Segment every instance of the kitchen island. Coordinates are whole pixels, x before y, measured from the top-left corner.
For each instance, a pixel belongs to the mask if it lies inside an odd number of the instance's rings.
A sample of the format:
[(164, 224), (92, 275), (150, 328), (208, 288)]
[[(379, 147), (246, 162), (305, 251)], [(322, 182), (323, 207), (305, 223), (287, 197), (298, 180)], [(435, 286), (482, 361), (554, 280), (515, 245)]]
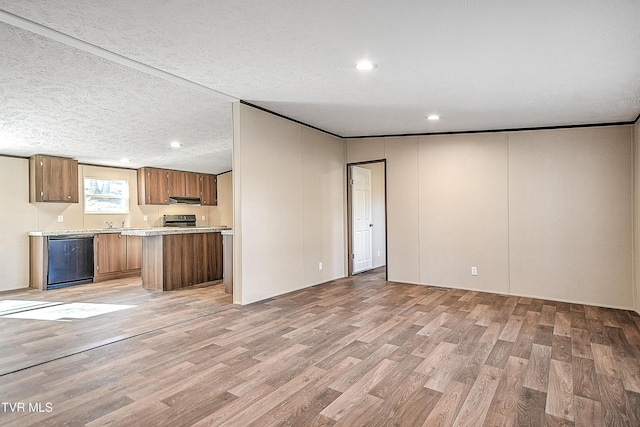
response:
[(126, 229), (121, 231), (124, 236), (142, 236), (142, 283), (144, 288), (154, 290), (169, 291), (223, 279), (222, 237), (221, 232), (229, 227), (214, 227), (206, 226), (204, 227), (137, 229)]

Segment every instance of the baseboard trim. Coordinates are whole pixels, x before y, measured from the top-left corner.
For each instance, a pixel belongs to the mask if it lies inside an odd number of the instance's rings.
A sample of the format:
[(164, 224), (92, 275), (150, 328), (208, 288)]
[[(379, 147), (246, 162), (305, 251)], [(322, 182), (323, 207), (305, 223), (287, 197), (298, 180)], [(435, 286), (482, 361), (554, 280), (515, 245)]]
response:
[(481, 292), (500, 295), (527, 298), (533, 298), (543, 300), (566, 303), (584, 305), (603, 308), (607, 308), (631, 311), (637, 312), (640, 316), (640, 313), (632, 307), (628, 307), (605, 304), (597, 304), (592, 302), (588, 302), (576, 300), (569, 300), (544, 296), (540, 296), (525, 294), (513, 293), (490, 290), (474, 288), (455, 287), (450, 285), (431, 283), (426, 283), (404, 282), (393, 280), (390, 277), (389, 282), (428, 286), (440, 287), (450, 289), (470, 291), (477, 292)]

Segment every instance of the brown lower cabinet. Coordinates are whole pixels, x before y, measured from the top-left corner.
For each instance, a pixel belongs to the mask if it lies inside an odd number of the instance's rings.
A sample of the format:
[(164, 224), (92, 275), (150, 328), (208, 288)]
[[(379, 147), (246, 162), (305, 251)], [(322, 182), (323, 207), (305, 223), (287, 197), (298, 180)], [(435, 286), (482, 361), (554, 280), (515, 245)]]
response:
[(138, 272), (141, 270), (142, 258), (142, 236), (127, 236), (127, 270), (137, 270)]
[(219, 231), (209, 233), (175, 234), (143, 237), (143, 251), (142, 276), (143, 288), (168, 291), (222, 279), (222, 237)]
[(135, 236), (124, 236), (119, 233), (102, 233), (94, 235), (94, 282), (126, 277), (137, 276), (141, 274), (142, 244), (141, 237)]

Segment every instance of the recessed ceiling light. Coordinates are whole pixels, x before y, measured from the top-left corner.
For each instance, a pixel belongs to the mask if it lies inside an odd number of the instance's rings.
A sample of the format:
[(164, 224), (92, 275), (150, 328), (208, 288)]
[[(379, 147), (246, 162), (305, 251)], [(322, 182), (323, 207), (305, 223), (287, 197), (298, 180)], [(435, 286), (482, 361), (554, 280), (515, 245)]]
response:
[(376, 64), (368, 60), (364, 60), (360, 61), (355, 64), (355, 68), (360, 71), (370, 71), (376, 68), (377, 66)]
[(427, 120), (435, 121), (440, 119), (440, 116), (438, 115), (429, 115), (428, 117), (427, 115)]
[(172, 141), (174, 142), (171, 142), (170, 146), (173, 148), (179, 148), (181, 147), (181, 143), (177, 141)]
[(126, 158), (122, 158), (121, 160), (120, 158), (120, 162), (125, 163), (130, 163), (130, 160)]

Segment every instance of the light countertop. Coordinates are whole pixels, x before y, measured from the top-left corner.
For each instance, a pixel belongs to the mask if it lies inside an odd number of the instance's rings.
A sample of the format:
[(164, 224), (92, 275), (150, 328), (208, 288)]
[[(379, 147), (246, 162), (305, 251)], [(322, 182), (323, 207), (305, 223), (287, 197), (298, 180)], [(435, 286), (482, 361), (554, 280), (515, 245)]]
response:
[(228, 227), (204, 226), (199, 226), (195, 227), (162, 227), (143, 229), (124, 229), (121, 235), (140, 236), (144, 237), (147, 236), (155, 236), (162, 235), (183, 234), (205, 233), (216, 232), (221, 232), (229, 229)]
[(55, 236), (78, 235), (89, 235), (107, 233), (121, 233), (122, 235), (141, 236), (149, 236), (173, 234), (185, 234), (196, 233), (219, 232), (232, 230), (228, 227), (222, 226), (199, 226), (186, 228), (170, 227), (128, 228), (130, 227), (120, 228), (108, 228), (94, 229), (72, 230), (35, 231), (27, 233), (29, 236), (44, 237)]

